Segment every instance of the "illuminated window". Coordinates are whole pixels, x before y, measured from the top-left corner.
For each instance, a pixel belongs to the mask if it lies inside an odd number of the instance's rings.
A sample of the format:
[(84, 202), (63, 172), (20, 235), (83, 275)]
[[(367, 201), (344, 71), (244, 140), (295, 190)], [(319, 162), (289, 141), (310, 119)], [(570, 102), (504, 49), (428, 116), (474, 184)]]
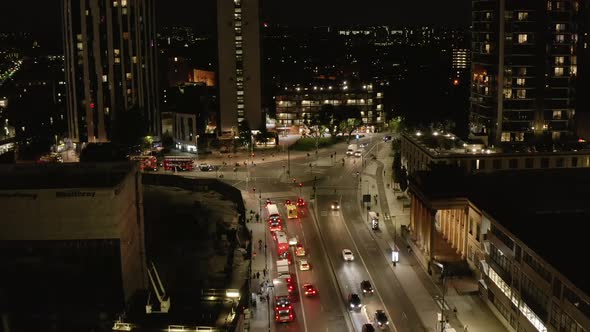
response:
[(126, 5), (127, 7), (127, 0), (121, 0), (121, 6), (125, 7)]
[(555, 41), (558, 43), (563, 43), (565, 40), (565, 35), (561, 34), (557, 34), (555, 37)]
[(516, 82), (517, 86), (524, 86), (526, 82), (527, 81), (523, 78), (517, 78)]
[(562, 56), (559, 56), (555, 57), (555, 64), (558, 65), (563, 65), (565, 61), (565, 58)]
[(577, 74), (577, 67), (576, 65), (572, 65), (570, 68), (570, 72), (572, 76), (576, 76)]
[(508, 88), (504, 88), (506, 89), (503, 89), (503, 92), (504, 98), (509, 99), (513, 98), (512, 97), (512, 89)]
[(526, 97), (526, 90), (524, 89), (518, 89), (517, 92), (517, 98), (520, 99), (525, 99)]
[(102, 82), (107, 82), (108, 80), (107, 75), (102, 75)]
[(560, 111), (553, 111), (553, 119), (556, 120), (561, 120), (562, 114), (562, 112)]
[(132, 80), (132, 73), (128, 72), (127, 74), (126, 72), (126, 79), (130, 80), (131, 78)]
[(528, 35), (526, 34), (518, 34), (518, 43), (521, 44), (527, 43), (528, 39)]
[(114, 53), (115, 55), (119, 55), (120, 54), (120, 50), (118, 49), (114, 49)]
[(484, 52), (486, 53), (490, 53), (491, 51), (491, 44), (487, 43), (485, 44), (484, 45)]
[(118, 1), (113, 1), (113, 7), (118, 7)]
[(237, 95), (239, 96), (243, 96), (244, 92), (245, 91), (237, 91)]
[(519, 21), (523, 21), (528, 20), (528, 12), (518, 12), (518, 16), (517, 16)]
[(115, 63), (120, 63), (120, 58), (119, 57), (115, 57), (114, 60)]
[(77, 45), (77, 49), (79, 50), (83, 50), (83, 44), (82, 42), (78, 42)]
[(565, 31), (565, 25), (564, 23), (560, 23), (555, 25), (555, 31), (560, 32)]
[(562, 67), (555, 67), (554, 70), (554, 75), (557, 76), (563, 76), (564, 74), (564, 68)]

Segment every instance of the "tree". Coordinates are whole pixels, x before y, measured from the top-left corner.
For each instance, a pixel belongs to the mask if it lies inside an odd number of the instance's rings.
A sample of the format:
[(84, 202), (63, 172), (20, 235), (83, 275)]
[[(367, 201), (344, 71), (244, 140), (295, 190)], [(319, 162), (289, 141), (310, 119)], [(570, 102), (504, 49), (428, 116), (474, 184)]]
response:
[(393, 172), (393, 179), (394, 183), (399, 183), (401, 176), (402, 167), (401, 162), (401, 154), (398, 150), (394, 153), (393, 166), (392, 164)]
[(399, 180), (400, 189), (403, 193), (404, 192), (407, 190), (408, 186), (408, 176), (406, 168), (403, 166), (402, 165), (400, 176), (400, 182)]
[(250, 145), (252, 142), (252, 136), (251, 129), (250, 129), (248, 121), (244, 119), (240, 122), (238, 126), (239, 134), (239, 141), (241, 145), (246, 146)]
[(263, 143), (266, 146), (270, 139), (275, 137), (276, 135), (273, 133), (269, 132), (266, 128), (267, 127), (263, 127), (256, 135), (256, 141), (259, 142)]

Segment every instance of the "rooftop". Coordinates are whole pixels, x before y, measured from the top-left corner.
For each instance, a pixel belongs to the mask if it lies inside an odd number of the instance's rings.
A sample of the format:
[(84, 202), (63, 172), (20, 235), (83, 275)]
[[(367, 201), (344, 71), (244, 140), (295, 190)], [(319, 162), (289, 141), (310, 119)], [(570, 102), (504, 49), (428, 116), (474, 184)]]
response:
[(583, 140), (568, 142), (536, 143), (537, 144), (515, 143), (503, 143), (499, 146), (495, 147), (487, 147), (483, 142), (475, 140), (463, 141), (452, 133), (443, 131), (420, 131), (420, 130), (402, 135), (419, 146), (434, 157), (444, 157), (466, 155), (514, 154), (522, 154), (553, 153), (590, 152), (590, 144)]
[(0, 165), (0, 181), (1, 185), (0, 190), (26, 190), (49, 189), (78, 188), (106, 188), (113, 187), (120, 183), (129, 172), (133, 170), (135, 166), (130, 162), (119, 162), (115, 163), (76, 163), (54, 164), (20, 164)]
[(418, 185), (418, 190), (427, 195), (430, 199), (458, 197), (465, 197), (492, 217), (590, 297), (590, 279), (580, 271), (580, 261), (568, 258), (580, 253), (581, 245), (587, 242), (590, 217), (590, 206), (587, 201), (590, 196), (590, 172), (585, 169), (555, 169), (517, 170), (487, 174), (465, 175), (459, 170), (446, 167), (440, 167), (430, 172), (419, 172), (413, 180), (413, 185)]

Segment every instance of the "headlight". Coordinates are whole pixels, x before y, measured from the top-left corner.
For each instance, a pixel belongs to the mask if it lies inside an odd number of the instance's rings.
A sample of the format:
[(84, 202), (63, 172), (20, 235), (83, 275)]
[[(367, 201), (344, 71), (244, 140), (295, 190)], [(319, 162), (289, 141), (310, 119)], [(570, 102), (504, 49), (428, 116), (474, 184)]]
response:
[(354, 306), (354, 304), (351, 303), (350, 306), (352, 309)]
[(387, 320), (386, 324), (388, 325), (389, 323)]

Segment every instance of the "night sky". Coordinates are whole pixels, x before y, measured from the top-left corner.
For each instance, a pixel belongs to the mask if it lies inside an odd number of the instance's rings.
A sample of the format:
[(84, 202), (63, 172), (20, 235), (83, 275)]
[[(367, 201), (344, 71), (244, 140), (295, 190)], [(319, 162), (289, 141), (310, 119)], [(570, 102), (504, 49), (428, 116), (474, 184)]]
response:
[[(390, 24), (427, 25), (434, 24), (458, 26), (465, 26), (469, 25), (471, 0), (429, 1), (373, 0), (353, 1), (331, 0), (299, 0), (295, 1), (275, 0), (264, 0), (264, 17), (270, 23), (278, 23), (301, 26), (357, 24)], [(61, 45), (61, 19), (60, 0), (0, 0), (0, 32), (23, 31), (30, 32), (41, 40), (50, 44)], [(158, 0), (158, 25), (187, 25), (204, 30), (215, 29), (215, 0)]]

